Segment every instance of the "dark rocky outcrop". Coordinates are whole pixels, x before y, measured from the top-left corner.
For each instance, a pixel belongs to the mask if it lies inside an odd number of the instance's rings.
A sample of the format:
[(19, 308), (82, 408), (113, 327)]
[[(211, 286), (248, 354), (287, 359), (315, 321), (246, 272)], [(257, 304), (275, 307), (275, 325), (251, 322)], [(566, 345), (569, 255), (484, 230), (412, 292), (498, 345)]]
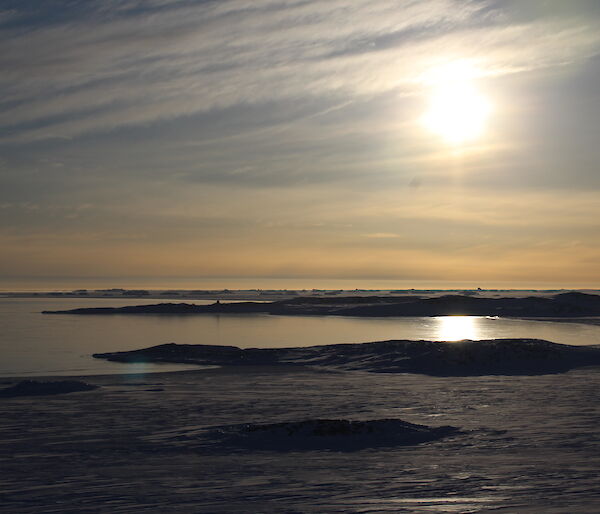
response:
[(13, 397), (26, 396), (56, 395), (74, 392), (95, 390), (98, 386), (79, 381), (70, 380), (62, 381), (47, 381), (25, 380), (19, 382), (11, 387), (5, 388), (0, 390), (0, 397), (9, 398)]
[(245, 349), (232, 346), (166, 344), (133, 351), (95, 354), (94, 357), (120, 362), (163, 362), (229, 366), (251, 365), (312, 366), (342, 370), (357, 370), (384, 373), (413, 373), (440, 376), (513, 375), (562, 373), (577, 367), (600, 365), (600, 348), (563, 345), (542, 340), (528, 339), (498, 339), (494, 340), (447, 342), (419, 341), (387, 341), (367, 343), (341, 344), (291, 348)]
[(223, 303), (217, 302), (211, 305), (198, 305), (186, 303), (161, 303), (157, 304), (119, 307), (113, 308), (109, 307), (81, 308), (63, 311), (43, 311), (42, 314), (68, 314), (91, 315), (134, 314), (175, 314), (179, 315), (213, 313), (249, 313), (268, 312), (267, 304), (258, 302)]
[(88, 314), (93, 315), (122, 314), (220, 314), (265, 313), (277, 315), (332, 315), (365, 317), (466, 315), (520, 317), (575, 317), (600, 316), (600, 295), (573, 292), (558, 294), (552, 297), (498, 298), (484, 298), (467, 295), (451, 295), (427, 298), (417, 298), (409, 296), (395, 297), (346, 297), (324, 298), (298, 297), (293, 299), (270, 302), (215, 303), (210, 305), (197, 305), (185, 303), (167, 303), (109, 308), (82, 308), (64, 311), (44, 311), (45, 314)]
[(441, 439), (459, 433), (458, 429), (452, 426), (432, 427), (410, 423), (396, 419), (387, 419), (360, 421), (354, 421), (342, 419), (313, 419), (303, 421), (260, 424), (245, 424), (217, 427), (207, 431), (206, 437), (224, 445), (253, 449), (285, 451), (320, 450), (353, 451), (375, 447), (400, 446), (414, 445)]

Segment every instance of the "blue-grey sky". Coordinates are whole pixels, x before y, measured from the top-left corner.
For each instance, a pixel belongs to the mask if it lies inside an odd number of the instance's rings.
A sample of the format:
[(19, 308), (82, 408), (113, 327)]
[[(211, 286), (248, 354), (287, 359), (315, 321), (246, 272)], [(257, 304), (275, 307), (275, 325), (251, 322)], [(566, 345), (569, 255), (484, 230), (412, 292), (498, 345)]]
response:
[[(211, 279), (281, 279), (307, 279), (317, 286), (328, 280), (427, 283), (497, 286), (600, 287), (600, 1), (516, 0), (352, 0), (196, 0), (1, 0), (0, 9), (0, 280), (9, 283), (55, 278), (122, 280), (147, 277)], [(446, 102), (442, 129), (423, 123), (437, 93), (453, 99), (456, 69), (469, 71), (458, 78), (468, 93)], [(479, 114), (469, 95), (483, 98), (490, 110), (473, 137), (456, 144), (454, 133)]]

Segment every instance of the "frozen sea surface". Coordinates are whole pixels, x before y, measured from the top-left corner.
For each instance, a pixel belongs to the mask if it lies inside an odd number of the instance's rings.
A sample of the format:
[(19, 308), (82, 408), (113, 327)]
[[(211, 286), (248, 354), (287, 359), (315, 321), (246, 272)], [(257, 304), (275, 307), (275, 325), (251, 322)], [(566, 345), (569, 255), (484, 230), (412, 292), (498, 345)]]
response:
[[(583, 368), (559, 375), (445, 378), (408, 374), (376, 374), (361, 372), (324, 372), (305, 368), (249, 367), (154, 375), (90, 377), (87, 381), (103, 387), (97, 390), (50, 397), (4, 399), (0, 401), (0, 483), (2, 511), (11, 513), (152, 512), (195, 512), (218, 513), (280, 512), (565, 513), (598, 512), (600, 456), (598, 389), (600, 382), (600, 368)], [(323, 418), (358, 420), (398, 419), (429, 426), (455, 425), (461, 432), (442, 439), (412, 446), (370, 447), (353, 451), (272, 451), (215, 444), (204, 450), (190, 434), (215, 427), (249, 423), (279, 423)]]
[[(0, 376), (80, 375), (185, 369), (184, 365), (149, 364), (147, 369), (90, 358), (92, 353), (132, 350), (170, 342), (185, 344), (233, 345), (243, 348), (271, 348), (400, 339), (456, 341), (461, 339), (536, 338), (571, 345), (600, 345), (600, 325), (577, 323), (565, 323), (470, 316), (447, 316), (427, 318), (362, 318), (319, 316), (212, 315), (183, 316), (179, 315), (107, 316), (41, 315), (41, 311), (70, 309), (78, 307), (116, 307), (134, 304), (157, 303), (156, 299), (142, 300), (92, 299), (0, 298)], [(205, 304), (213, 301), (194, 301)]]

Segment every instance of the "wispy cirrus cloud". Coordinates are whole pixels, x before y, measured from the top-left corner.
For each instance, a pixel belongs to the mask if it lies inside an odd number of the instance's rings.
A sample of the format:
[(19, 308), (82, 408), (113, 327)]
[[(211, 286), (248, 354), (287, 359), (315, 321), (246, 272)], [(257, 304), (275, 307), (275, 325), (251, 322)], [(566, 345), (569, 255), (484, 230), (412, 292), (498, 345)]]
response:
[[(433, 279), (474, 276), (519, 280), (528, 274), (538, 280), (584, 278), (584, 270), (599, 254), (598, 234), (598, 82), (600, 75), (600, 12), (595, 1), (570, 2), (503, 0), (203, 0), (4, 0), (0, 16), (0, 224), (1, 267), (7, 274), (152, 274), (167, 268), (190, 274), (425, 278)], [(427, 99), (429, 71), (457, 59), (475, 64), (477, 83), (496, 107), (485, 137), (464, 152), (451, 150), (419, 125)], [(529, 259), (545, 259), (544, 266), (522, 264)]]
[[(4, 100), (2, 141), (27, 141), (55, 137), (76, 137), (80, 134), (160, 121), (241, 104), (326, 95), (344, 99), (379, 94), (399, 88), (412, 95), (419, 88), (419, 76), (438, 61), (458, 56), (479, 59), (486, 74), (500, 74), (558, 64), (584, 58), (594, 52), (600, 38), (594, 26), (549, 19), (512, 24), (498, 8), (485, 2), (461, 2), (449, 0), (414, 1), (399, 3), (390, 0), (345, 2), (276, 1), (250, 2), (232, 0), (221, 2), (86, 2), (45, 24), (41, 20), (30, 29), (8, 26), (0, 36), (2, 46), (0, 88)], [(51, 2), (48, 7), (38, 3), (41, 15), (61, 2)]]

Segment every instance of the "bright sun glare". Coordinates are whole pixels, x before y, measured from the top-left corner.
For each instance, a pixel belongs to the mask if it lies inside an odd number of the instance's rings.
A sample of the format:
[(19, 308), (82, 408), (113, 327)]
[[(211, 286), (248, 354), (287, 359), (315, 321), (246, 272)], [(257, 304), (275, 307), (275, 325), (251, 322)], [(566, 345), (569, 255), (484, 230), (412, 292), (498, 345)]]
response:
[(443, 316), (436, 318), (438, 338), (444, 341), (456, 341), (468, 339), (473, 340), (479, 339), (477, 324), (478, 322), (477, 318), (470, 316)]
[(473, 141), (483, 135), (492, 106), (488, 100), (475, 86), (475, 79), (479, 72), (468, 62), (458, 61), (429, 73), (426, 78), (426, 82), (430, 89), (429, 107), (422, 119), (424, 126), (434, 133), (440, 136), (448, 143), (454, 145), (459, 145)]

